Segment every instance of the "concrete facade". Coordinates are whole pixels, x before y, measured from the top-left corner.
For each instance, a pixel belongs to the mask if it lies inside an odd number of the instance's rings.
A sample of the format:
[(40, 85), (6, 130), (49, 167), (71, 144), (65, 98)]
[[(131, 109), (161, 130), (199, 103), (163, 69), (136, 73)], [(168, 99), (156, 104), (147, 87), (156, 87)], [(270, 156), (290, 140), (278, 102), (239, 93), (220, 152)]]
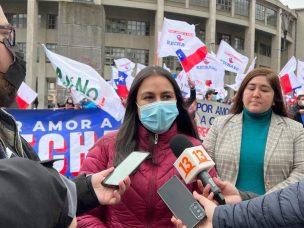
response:
[[(56, 75), (50, 64), (46, 60), (43, 50), (39, 47), (41, 43), (46, 43), (58, 53), (90, 65), (96, 69), (106, 80), (111, 78), (111, 62), (113, 57), (118, 56), (124, 53), (130, 56), (139, 56), (147, 61), (146, 64), (160, 64), (164, 62), (170, 66), (173, 71), (178, 70), (178, 61), (172, 57), (168, 58), (158, 59), (155, 50), (157, 43), (157, 35), (164, 17), (185, 21), (196, 25), (197, 36), (203, 40), (210, 51), (217, 52), (219, 37), (229, 37), (231, 45), (235, 47), (238, 51), (245, 54), (251, 60), (257, 55), (257, 66), (271, 67), (278, 72), (289, 58), (294, 55), (303, 60), (303, 45), (304, 11), (300, 10), (296, 12), (289, 9), (276, 0), (253, 0), (247, 1), (227, 0), (228, 5), (218, 3), (214, 0), (112, 0), (2, 0), (1, 4), (6, 14), (16, 18), (17, 43), (22, 44), (26, 43), (27, 77), (27, 83), (39, 93), (39, 108), (46, 108), (49, 102), (61, 102), (67, 94), (64, 89), (56, 89)], [(287, 12), (293, 22), (287, 34), (287, 48), (282, 50), (283, 31), (282, 24), (282, 12)], [(225, 80), (227, 84), (234, 82), (235, 74), (227, 74)], [(18, 24), (24, 14), (27, 15), (27, 23), (24, 27)], [(144, 35), (141, 26), (147, 26)], [(275, 16), (269, 16), (273, 11)], [(56, 25), (51, 24), (56, 19)]]

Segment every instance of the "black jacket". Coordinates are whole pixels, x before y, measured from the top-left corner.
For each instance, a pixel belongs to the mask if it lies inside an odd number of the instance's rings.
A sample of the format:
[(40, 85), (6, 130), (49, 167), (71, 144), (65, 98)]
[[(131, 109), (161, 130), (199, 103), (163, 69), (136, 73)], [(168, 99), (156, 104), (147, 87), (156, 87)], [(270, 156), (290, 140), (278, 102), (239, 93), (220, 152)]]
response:
[(214, 212), (213, 219), (213, 228), (228, 228), (232, 227), (239, 228), (279, 228), (297, 228), (304, 227), (304, 181), (302, 181), (291, 185), (283, 189), (246, 201), (233, 205), (226, 205), (217, 207)]

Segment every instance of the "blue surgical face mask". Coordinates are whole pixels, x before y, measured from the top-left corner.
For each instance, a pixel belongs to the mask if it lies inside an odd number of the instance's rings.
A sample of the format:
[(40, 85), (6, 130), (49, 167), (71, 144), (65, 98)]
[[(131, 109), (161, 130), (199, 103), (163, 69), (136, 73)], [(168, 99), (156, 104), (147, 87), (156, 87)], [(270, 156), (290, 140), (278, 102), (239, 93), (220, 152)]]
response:
[(212, 97), (212, 101), (217, 101), (217, 96), (213, 95)]
[(143, 125), (149, 130), (157, 134), (161, 134), (165, 132), (169, 129), (179, 113), (177, 108), (176, 101), (176, 100), (172, 101), (162, 101), (154, 102), (150, 104), (139, 106), (140, 116), (140, 120)]

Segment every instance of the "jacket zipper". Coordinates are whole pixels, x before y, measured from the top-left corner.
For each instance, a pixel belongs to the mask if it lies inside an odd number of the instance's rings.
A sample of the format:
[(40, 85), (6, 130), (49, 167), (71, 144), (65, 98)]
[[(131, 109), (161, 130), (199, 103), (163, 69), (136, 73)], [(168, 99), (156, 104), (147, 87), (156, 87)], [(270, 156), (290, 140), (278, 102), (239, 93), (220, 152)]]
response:
[[(152, 219), (153, 221), (153, 207), (152, 200), (155, 189), (156, 175), (157, 170), (155, 166), (152, 163), (152, 173), (151, 180), (149, 184), (149, 187), (147, 204), (146, 225), (145, 227), (149, 228), (152, 227), (151, 224)], [(154, 144), (157, 145), (158, 143), (158, 134), (155, 134), (154, 139)], [(156, 146), (154, 149), (155, 152), (156, 148)]]

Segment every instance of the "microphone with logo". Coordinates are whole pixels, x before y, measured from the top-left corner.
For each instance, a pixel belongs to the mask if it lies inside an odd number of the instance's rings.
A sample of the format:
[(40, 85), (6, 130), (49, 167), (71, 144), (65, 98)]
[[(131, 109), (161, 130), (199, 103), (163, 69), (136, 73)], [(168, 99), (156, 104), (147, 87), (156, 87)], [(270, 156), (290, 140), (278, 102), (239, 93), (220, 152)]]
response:
[(176, 135), (170, 142), (170, 147), (177, 158), (176, 162), (174, 164), (175, 167), (180, 174), (184, 180), (186, 184), (192, 183), (198, 179), (202, 181), (204, 188), (208, 183), (211, 187), (211, 190), (214, 194), (214, 199), (221, 205), (225, 204), (225, 200), (222, 194), (220, 189), (214, 182), (211, 176), (209, 175), (208, 170), (212, 168), (215, 164), (210, 157), (206, 151), (203, 146), (195, 146), (188, 140), (186, 136), (182, 135)]

